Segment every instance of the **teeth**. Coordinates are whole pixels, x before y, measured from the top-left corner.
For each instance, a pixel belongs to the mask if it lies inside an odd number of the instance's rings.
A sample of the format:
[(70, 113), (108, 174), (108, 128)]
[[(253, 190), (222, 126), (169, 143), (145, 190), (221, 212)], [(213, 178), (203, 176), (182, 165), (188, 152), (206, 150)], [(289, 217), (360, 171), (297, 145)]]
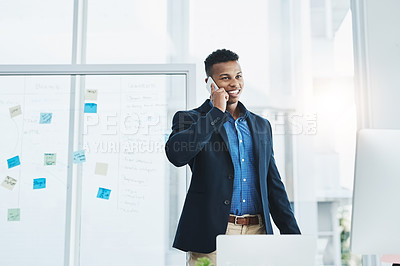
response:
[(230, 91), (227, 93), (232, 94), (238, 94), (239, 92), (239, 90), (233, 90), (235, 91)]

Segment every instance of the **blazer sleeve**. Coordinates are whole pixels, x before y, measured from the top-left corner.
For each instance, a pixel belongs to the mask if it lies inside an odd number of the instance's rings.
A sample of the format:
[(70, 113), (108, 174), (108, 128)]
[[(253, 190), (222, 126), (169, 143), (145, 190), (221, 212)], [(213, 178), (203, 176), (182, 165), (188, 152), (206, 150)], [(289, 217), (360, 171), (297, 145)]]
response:
[(192, 111), (179, 111), (174, 115), (172, 123), (172, 131), (165, 146), (166, 154), (169, 161), (177, 167), (184, 166), (192, 160), (210, 139), (213, 133), (219, 130), (228, 119), (225, 113), (214, 106), (206, 115), (201, 115)]
[(275, 223), (279, 229), (281, 234), (301, 234), (301, 233), (293, 213), (284, 185), (282, 181), (275, 162), (273, 149), (272, 134), (271, 127), (269, 124), (271, 140), (270, 144), (272, 150), (270, 159), (267, 179), (269, 207), (271, 215)]

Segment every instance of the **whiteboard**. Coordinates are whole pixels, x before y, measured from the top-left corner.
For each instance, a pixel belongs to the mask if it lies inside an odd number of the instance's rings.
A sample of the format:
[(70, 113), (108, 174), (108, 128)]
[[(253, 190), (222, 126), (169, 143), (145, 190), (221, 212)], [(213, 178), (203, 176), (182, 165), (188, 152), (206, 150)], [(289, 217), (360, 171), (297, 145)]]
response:
[[(83, 75), (76, 78), (69, 76), (67, 71), (61, 75), (32, 75), (0, 76), (0, 121), (5, 127), (0, 138), (1, 152), (0, 184), (9, 175), (18, 181), (12, 189), (0, 186), (0, 260), (0, 265), (25, 265), (29, 264), (52, 265), (131, 265), (182, 265), (185, 261), (185, 254), (172, 248), (172, 243), (186, 191), (186, 169), (173, 167), (166, 159), (164, 145), (169, 134), (173, 113), (188, 108), (190, 95), (188, 88), (194, 82), (188, 73), (194, 73), (192, 65), (185, 71), (174, 71), (170, 66), (162, 67), (158, 65), (145, 70), (117, 72), (115, 66), (109, 74), (102, 66), (98, 74), (81, 68)], [(57, 155), (55, 165), (44, 165), (44, 153)], [(8, 169), (7, 160), (12, 158), (18, 154), (21, 164)], [(20, 220), (9, 221), (9, 208), (13, 219), (13, 210), (20, 208)], [(51, 121), (41, 121), (41, 114), (52, 114)], [(21, 105), (22, 114), (12, 117), (11, 110), (17, 115), (20, 109), (9, 109)], [(46, 186), (41, 188), (41, 178), (46, 178)], [(71, 151), (83, 153), (75, 157)]]
[[(164, 233), (167, 216), (164, 214), (167, 197), (165, 173), (169, 170), (169, 162), (165, 159), (164, 144), (169, 130), (167, 120), (168, 111), (166, 86), (167, 78), (162, 75), (155, 76), (86, 76), (86, 88), (94, 88), (101, 92), (98, 97), (98, 114), (85, 114), (85, 125), (84, 144), (87, 160), (83, 167), (82, 184), (82, 216), (80, 265), (129, 265), (133, 263), (139, 265), (165, 265), (166, 241)], [(109, 200), (100, 200), (96, 196), (101, 187), (111, 190)], [(107, 164), (107, 174), (95, 174), (97, 163)], [(182, 96), (184, 96), (184, 87), (181, 87)]]
[[(35, 262), (40, 262), (40, 265), (63, 265), (64, 259), (66, 198), (68, 145), (70, 77), (59, 76), (22, 77), (11, 76), (13, 77), (0, 77), (0, 122), (1, 126), (0, 149), (0, 185), (8, 175), (17, 181), (13, 188), (0, 187), (0, 265), (31, 265)], [(56, 163), (51, 165), (45, 165), (45, 154), (56, 154)], [(52, 113), (51, 123), (40, 123), (41, 113)], [(20, 159), (20, 164), (10, 168), (6, 160), (16, 156)], [(46, 180), (45, 188), (34, 188), (34, 180), (43, 178)], [(9, 108), (20, 106), (20, 114), (15, 116), (11, 117)], [(19, 216), (9, 217), (9, 209), (19, 209)]]

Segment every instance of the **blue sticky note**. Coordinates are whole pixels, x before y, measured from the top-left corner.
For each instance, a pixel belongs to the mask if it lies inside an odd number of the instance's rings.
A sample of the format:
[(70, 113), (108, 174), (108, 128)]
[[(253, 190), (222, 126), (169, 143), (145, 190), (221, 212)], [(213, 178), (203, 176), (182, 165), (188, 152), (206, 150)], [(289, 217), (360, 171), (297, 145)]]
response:
[(40, 124), (50, 124), (52, 119), (52, 113), (40, 113)]
[(20, 165), (20, 161), (19, 156), (16, 156), (7, 160), (8, 166), (8, 168), (12, 168), (16, 166)]
[(36, 178), (38, 179), (34, 179), (33, 182), (33, 189), (39, 189), (46, 188), (46, 178)]
[(80, 151), (75, 151), (73, 154), (73, 162), (77, 164), (79, 163), (86, 162), (85, 151), (83, 150), (78, 150)]
[(100, 198), (108, 200), (110, 196), (111, 190), (109, 189), (101, 188), (100, 186), (97, 196), (97, 198)]
[(97, 104), (95, 103), (85, 103), (84, 109), (84, 113), (97, 113)]

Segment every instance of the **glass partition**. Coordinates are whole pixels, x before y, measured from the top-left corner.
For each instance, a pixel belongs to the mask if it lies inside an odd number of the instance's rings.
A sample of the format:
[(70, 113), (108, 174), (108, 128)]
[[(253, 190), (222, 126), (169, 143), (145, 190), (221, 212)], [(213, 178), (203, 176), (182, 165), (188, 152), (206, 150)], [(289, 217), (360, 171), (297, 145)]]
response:
[(185, 264), (185, 254), (171, 247), (186, 191), (186, 167), (177, 168), (168, 162), (164, 150), (166, 141), (171, 131), (172, 118), (176, 111), (187, 109), (188, 75), (167, 70), (165, 75), (158, 72), (143, 74), (47, 75), (0, 75), (0, 121), (3, 127), (0, 144), (0, 233), (1, 265), (65, 265), (69, 263), (83, 265), (180, 265)]

